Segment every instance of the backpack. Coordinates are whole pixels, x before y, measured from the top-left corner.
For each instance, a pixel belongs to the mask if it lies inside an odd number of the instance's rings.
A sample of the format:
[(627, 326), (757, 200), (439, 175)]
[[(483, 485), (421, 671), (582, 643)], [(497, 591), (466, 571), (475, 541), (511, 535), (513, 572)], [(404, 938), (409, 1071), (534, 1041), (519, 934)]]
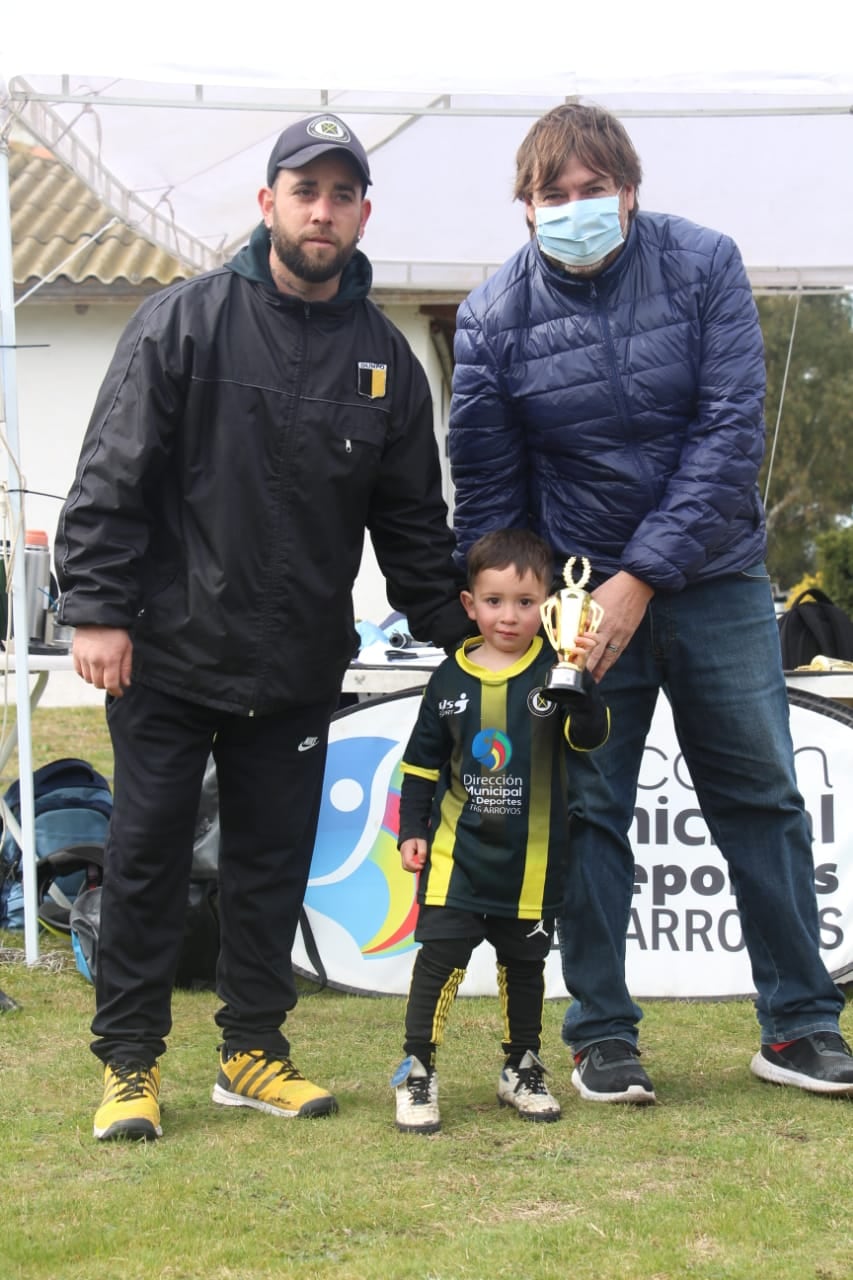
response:
[[(103, 848), (112, 809), (112, 796), (107, 779), (83, 759), (62, 757), (43, 766), (33, 772), (34, 827), (37, 874), (52, 887), (57, 903), (62, 898), (67, 900), (66, 910), (87, 879), (91, 856), (86, 856), (53, 866), (48, 877), (40, 863), (50, 855), (79, 846)], [(7, 817), (0, 850), (0, 925), (9, 929), (21, 929), (24, 923), (20, 834), (20, 782), (16, 779), (3, 795), (4, 813)], [(49, 927), (58, 922), (57, 917), (50, 923), (43, 921)]]
[(37, 918), (42, 927), (53, 933), (70, 935), (72, 930), (71, 919), (74, 907), (79, 900), (101, 883), (103, 878), (104, 848), (102, 844), (80, 844), (62, 848), (41, 858), (37, 864)]
[(816, 656), (821, 655), (831, 658), (853, 661), (853, 620), (819, 588), (811, 587), (801, 592), (778, 620), (783, 667), (786, 671), (809, 665)]

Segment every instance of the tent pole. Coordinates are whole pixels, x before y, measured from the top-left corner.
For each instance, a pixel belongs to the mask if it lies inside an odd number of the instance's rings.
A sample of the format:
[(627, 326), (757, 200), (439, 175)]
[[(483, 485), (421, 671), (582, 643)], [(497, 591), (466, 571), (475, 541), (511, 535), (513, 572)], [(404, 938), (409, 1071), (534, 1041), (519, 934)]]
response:
[(21, 820), (25, 939), (26, 963), (35, 963), (39, 957), (33, 783), (28, 648), (29, 623), (27, 614), (24, 545), (22, 522), (21, 481), (19, 477), (19, 438), (17, 408), (17, 376), (9, 170), (8, 115), (0, 110), (0, 389), (9, 459), (9, 498), (14, 540), (12, 595), (14, 635), (25, 638), (15, 651), (17, 733)]

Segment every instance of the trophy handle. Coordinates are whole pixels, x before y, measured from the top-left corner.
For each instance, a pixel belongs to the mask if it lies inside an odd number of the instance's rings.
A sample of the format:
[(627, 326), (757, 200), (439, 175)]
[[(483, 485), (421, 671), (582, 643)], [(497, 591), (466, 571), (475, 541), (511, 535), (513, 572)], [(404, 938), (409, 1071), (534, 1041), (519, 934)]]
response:
[(589, 618), (587, 630), (590, 634), (595, 634), (598, 630), (604, 616), (604, 609), (591, 596), (588, 602), (589, 614)]
[(557, 649), (559, 645), (559, 635), (554, 623), (555, 616), (558, 612), (558, 601), (553, 597), (551, 597), (540, 606), (540, 614), (544, 629), (549, 641), (553, 648)]

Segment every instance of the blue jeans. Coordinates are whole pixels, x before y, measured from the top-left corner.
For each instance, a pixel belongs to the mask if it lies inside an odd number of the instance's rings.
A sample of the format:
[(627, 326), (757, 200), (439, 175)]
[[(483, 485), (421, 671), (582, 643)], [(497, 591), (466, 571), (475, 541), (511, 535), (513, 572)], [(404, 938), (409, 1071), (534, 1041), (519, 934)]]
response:
[(671, 703), (676, 733), (707, 825), (728, 866), (757, 993), (755, 1005), (763, 1043), (789, 1040), (818, 1031), (836, 1031), (844, 1000), (821, 960), (810, 828), (796, 780), (787, 696), (769, 581), (762, 564), (742, 573), (690, 586), (680, 593), (654, 596), (641, 626), (599, 686), (612, 711), (609, 743), (593, 753), (579, 753), (571, 760), (572, 856), (565, 902), (558, 924), (564, 979), (572, 998), (561, 1033), (574, 1052), (600, 1039), (618, 1037), (636, 1045), (642, 1012), (629, 995), (625, 980), (625, 952), (634, 881), (634, 861), (629, 839), (643, 749), (661, 688)]

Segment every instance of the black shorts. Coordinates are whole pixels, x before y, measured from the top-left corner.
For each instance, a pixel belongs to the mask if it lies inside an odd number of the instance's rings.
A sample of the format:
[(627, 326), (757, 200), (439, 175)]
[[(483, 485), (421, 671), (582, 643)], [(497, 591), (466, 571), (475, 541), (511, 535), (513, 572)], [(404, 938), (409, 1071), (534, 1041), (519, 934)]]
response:
[(468, 939), (474, 946), (487, 939), (493, 945), (503, 939), (512, 942), (531, 939), (541, 939), (541, 950), (545, 955), (551, 948), (556, 920), (553, 916), (539, 921), (512, 917), (501, 917), (489, 914), (465, 911), (450, 907), (423, 906), (419, 907), (419, 914), (414, 936), (417, 942), (423, 942), (450, 939)]

